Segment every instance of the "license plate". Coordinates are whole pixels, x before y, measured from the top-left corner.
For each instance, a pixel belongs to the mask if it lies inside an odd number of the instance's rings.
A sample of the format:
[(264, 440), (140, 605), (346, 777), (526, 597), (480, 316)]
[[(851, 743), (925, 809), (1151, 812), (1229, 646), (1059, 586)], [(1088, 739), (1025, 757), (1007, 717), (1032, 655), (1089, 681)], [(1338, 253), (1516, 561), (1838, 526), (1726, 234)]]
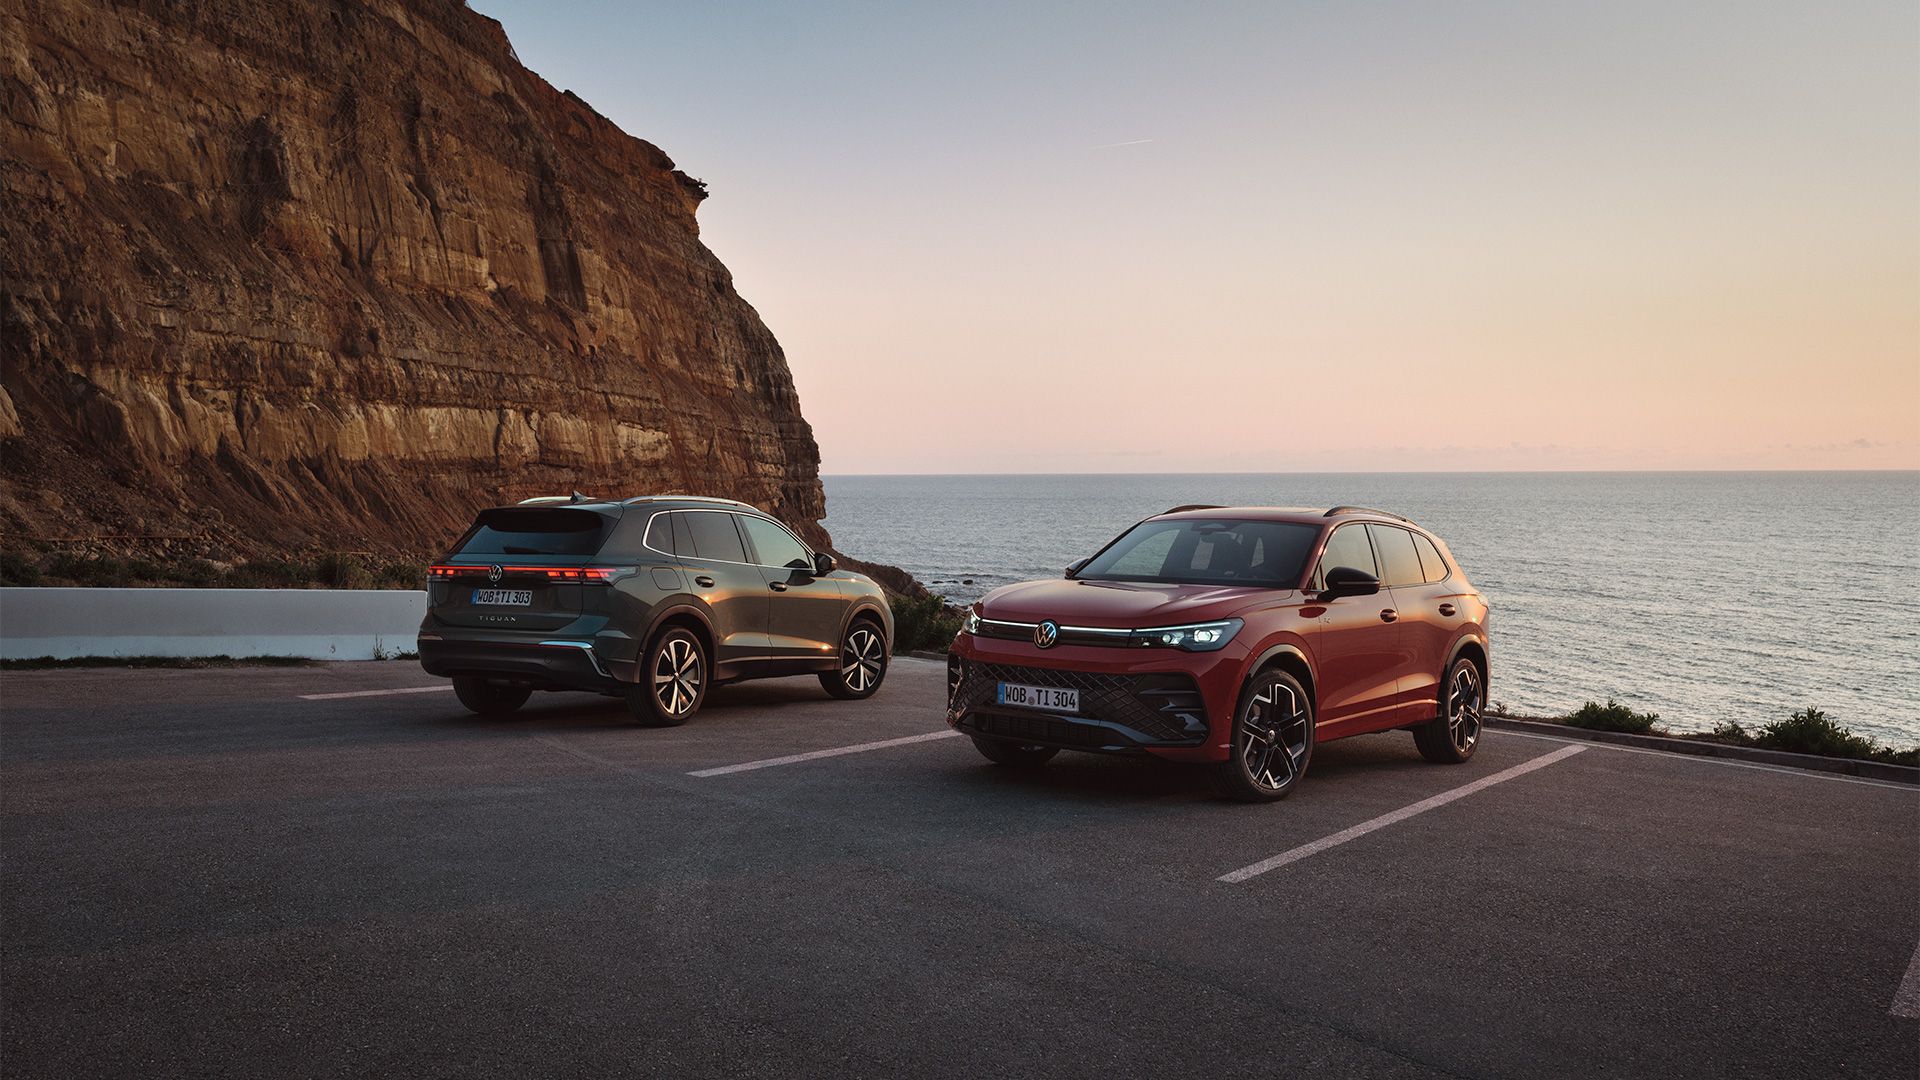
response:
[(476, 606), (531, 606), (532, 594), (530, 590), (509, 590), (484, 589), (472, 591), (471, 603)]
[(998, 683), (997, 703), (1001, 705), (1071, 713), (1079, 711), (1078, 689), (1070, 689), (1007, 683)]

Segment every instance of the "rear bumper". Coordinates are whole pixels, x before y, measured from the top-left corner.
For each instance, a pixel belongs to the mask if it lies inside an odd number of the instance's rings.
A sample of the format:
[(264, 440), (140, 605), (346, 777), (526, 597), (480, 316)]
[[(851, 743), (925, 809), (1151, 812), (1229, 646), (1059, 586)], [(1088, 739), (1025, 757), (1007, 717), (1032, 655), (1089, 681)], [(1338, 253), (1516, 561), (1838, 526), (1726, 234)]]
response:
[(422, 632), (417, 643), (422, 669), (433, 675), (447, 677), (465, 675), (523, 682), (536, 687), (610, 693), (624, 689), (589, 642), (559, 637), (509, 636), (478, 631), (459, 633), (444, 631)]

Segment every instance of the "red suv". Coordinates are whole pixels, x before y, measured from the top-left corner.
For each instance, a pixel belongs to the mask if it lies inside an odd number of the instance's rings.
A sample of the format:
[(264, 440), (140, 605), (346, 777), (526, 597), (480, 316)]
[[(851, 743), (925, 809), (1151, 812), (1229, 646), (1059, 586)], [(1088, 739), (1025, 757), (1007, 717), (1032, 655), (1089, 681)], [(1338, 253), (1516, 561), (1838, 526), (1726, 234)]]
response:
[(1487, 605), (1440, 540), (1403, 517), (1355, 506), (1316, 510), (1187, 506), (1144, 520), (1056, 579), (997, 588), (973, 607), (948, 656), (948, 720), (995, 763), (1038, 766), (1062, 750), (1137, 753), (1211, 765), (1225, 795), (1250, 802), (1280, 799), (1298, 785), (1318, 741), (1394, 729), (1411, 730), (1420, 753), (1430, 761), (1455, 764), (1471, 757), (1479, 740), (1488, 673)]

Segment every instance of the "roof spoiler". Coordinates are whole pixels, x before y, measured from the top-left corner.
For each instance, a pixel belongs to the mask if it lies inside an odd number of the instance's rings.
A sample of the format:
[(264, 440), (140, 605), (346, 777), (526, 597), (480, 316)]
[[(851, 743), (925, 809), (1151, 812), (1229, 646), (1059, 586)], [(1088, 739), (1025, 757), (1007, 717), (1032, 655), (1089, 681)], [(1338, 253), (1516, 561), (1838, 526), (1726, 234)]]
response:
[(1386, 517), (1412, 524), (1411, 519), (1395, 513), (1368, 507), (1349, 505), (1343, 505), (1331, 508), (1325, 512), (1324, 517), (1332, 517), (1350, 514), (1372, 514)]
[(1184, 504), (1167, 509), (1163, 514), (1168, 514), (1199, 510), (1221, 509), (1225, 507), (1215, 504)]
[(569, 496), (546, 496), (534, 497), (522, 500), (515, 505), (546, 505), (563, 504), (574, 505), (601, 501), (575, 490)]

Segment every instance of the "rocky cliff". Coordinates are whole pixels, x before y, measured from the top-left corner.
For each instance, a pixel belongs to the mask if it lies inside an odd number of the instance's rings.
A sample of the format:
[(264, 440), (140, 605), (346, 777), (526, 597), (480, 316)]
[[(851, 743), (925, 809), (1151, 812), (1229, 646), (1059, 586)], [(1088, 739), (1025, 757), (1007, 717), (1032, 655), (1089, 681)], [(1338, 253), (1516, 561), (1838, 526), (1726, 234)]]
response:
[(688, 491), (741, 498), (764, 506), (824, 542), (817, 450), (779, 345), (699, 238), (695, 212), (706, 191), (663, 154), (521, 66), (498, 23), (447, 0), (200, 0), (196, 3), (0, 0), (0, 529), (11, 543), (105, 537), (244, 555), (278, 547), (427, 552), (443, 546), (479, 507), (535, 494)]

